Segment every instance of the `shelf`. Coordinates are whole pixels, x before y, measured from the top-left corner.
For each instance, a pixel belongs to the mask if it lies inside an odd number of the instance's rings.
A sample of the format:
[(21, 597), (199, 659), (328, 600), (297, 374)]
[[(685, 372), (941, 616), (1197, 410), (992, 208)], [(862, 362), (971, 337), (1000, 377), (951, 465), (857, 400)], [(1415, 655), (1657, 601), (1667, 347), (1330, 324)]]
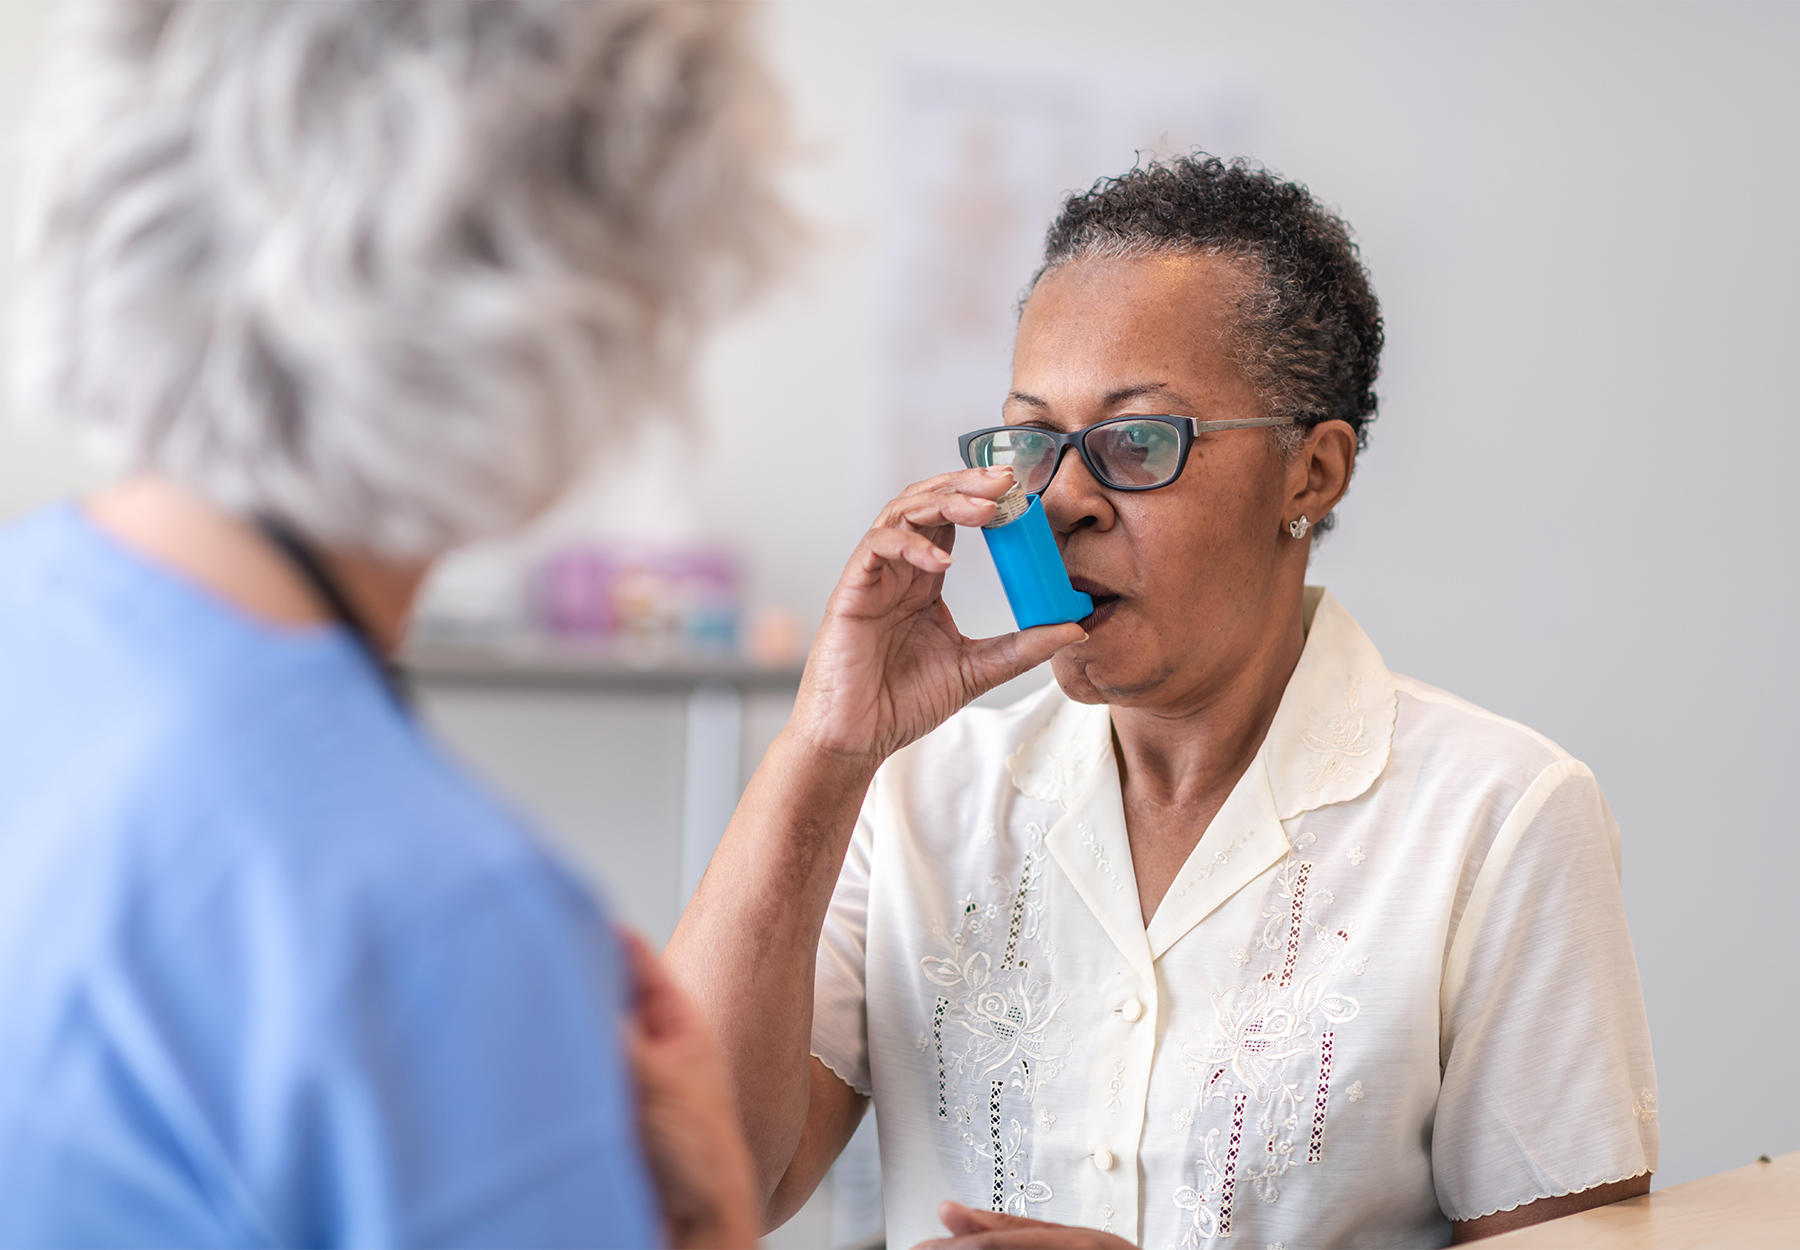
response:
[(744, 689), (780, 690), (798, 688), (802, 665), (768, 667), (739, 656), (684, 653), (649, 653), (600, 644), (589, 645), (551, 639), (523, 638), (505, 641), (455, 642), (434, 640), (409, 642), (400, 656), (400, 667), (412, 683), (424, 686), (491, 686), (627, 692), (684, 692), (708, 681), (722, 681)]

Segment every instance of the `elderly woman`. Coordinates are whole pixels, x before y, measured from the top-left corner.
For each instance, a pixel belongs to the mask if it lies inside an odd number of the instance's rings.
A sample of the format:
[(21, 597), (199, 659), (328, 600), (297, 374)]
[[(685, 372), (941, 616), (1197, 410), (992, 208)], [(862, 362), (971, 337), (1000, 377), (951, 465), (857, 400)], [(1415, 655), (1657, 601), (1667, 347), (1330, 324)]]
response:
[(126, 472), (116, 487), (0, 531), (0, 1244), (578, 1244), (746, 1244), (754, 1236), (750, 1165), (705, 1027), (639, 945), (623, 952), (598, 902), (425, 736), (383, 677), (421, 579), (440, 552), (531, 518), (649, 401), (668, 397), (704, 317), (762, 270), (776, 213), (761, 176), (767, 93), (735, 8), (698, 3), (124, 3), (76, 12), (31, 134), (15, 376), (22, 404), (88, 433)]
[[(1646, 1191), (1657, 1155), (1652, 1059), (1619, 885), (1617, 831), (1592, 773), (1544, 737), (1390, 670), (1342, 604), (1304, 581), (1310, 547), (1344, 494), (1375, 403), (1380, 313), (1345, 227), (1298, 187), (1246, 166), (1190, 158), (1137, 170), (1067, 202), (1021, 314), (1004, 426), (968, 438), (970, 468), (916, 485), (886, 508), (851, 560), (827, 610), (792, 722), (759, 771), (668, 955), (721, 1031), (773, 1221), (805, 1198), (873, 1099), (879, 1118), (890, 1244), (908, 1246), (947, 1225), (965, 1245), (1441, 1245)], [(1013, 482), (1040, 496), (1075, 585), (1097, 605), (1086, 619), (981, 642), (961, 637), (939, 593), (956, 525), (981, 526)], [(1008, 709), (958, 711), (983, 691), (1053, 656), (1055, 684)]]

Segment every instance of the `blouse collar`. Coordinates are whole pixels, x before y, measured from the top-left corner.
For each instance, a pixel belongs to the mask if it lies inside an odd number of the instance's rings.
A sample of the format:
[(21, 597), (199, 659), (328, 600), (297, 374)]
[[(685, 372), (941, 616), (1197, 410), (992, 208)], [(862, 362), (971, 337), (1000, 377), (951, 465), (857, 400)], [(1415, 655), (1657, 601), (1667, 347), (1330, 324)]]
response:
[(1339, 602), (1321, 587), (1306, 587), (1308, 630), (1302, 656), (1280, 702), (1262, 751), (1281, 819), (1290, 820), (1306, 811), (1359, 798), (1387, 766), (1392, 743), (1397, 705), (1396, 684), (1374, 645)]
[(1028, 720), (1042, 727), (1008, 758), (1007, 766), (1018, 792), (1064, 809), (1046, 837), (1047, 849), (1116, 945), (1141, 973), (1195, 925), (1293, 849), (1282, 824), (1310, 810), (1355, 799), (1367, 791), (1386, 766), (1391, 749), (1397, 700), (1394, 682), (1375, 647), (1342, 606), (1321, 587), (1306, 588), (1306, 643), (1261, 750), (1232, 791), (1172, 884), (1147, 928), (1142, 922), (1111, 745), (1111, 718), (1107, 706), (1076, 704), (1053, 687), (1039, 714)]

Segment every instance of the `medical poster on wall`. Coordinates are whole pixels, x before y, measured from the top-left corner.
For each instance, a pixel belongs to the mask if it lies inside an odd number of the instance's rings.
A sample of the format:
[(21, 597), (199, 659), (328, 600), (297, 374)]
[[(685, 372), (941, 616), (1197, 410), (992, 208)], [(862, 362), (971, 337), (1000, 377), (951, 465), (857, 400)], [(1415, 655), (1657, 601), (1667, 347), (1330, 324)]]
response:
[[(1075, 72), (910, 60), (894, 65), (886, 125), (888, 184), (882, 197), (883, 395), (892, 490), (959, 466), (956, 437), (967, 430), (1000, 423), (1019, 299), (1040, 262), (1044, 232), (1067, 194), (1144, 161), (1199, 149), (1227, 157), (1251, 150), (1250, 112), (1243, 93), (1206, 74), (1166, 78), (1134, 72)], [(958, 545), (958, 568), (953, 608), (965, 633), (984, 635), (1012, 629), (1010, 615), (981, 543), (964, 540)]]

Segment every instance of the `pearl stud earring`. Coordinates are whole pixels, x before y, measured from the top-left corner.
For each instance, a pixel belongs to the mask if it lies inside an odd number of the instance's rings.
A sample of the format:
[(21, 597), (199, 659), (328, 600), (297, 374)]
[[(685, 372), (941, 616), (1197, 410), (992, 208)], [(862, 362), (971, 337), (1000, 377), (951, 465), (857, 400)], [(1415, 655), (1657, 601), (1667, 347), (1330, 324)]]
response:
[(1291, 536), (1296, 540), (1302, 539), (1310, 529), (1312, 524), (1304, 514), (1288, 524), (1288, 529)]

